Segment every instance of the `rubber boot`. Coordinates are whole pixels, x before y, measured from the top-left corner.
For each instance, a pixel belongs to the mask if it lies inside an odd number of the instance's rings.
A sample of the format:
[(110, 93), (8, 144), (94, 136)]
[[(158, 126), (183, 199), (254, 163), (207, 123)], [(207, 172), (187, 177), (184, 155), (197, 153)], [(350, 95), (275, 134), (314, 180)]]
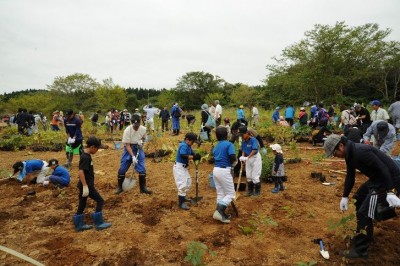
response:
[(123, 192), (122, 185), (124, 181), (125, 177), (125, 175), (118, 175), (118, 186), (115, 192), (113, 193), (117, 195)]
[(217, 204), (217, 207), (213, 215), (213, 219), (221, 221), (223, 223), (230, 223), (230, 221), (225, 213), (227, 206), (221, 204)]
[(176, 135), (180, 135), (179, 134), (180, 129), (177, 129), (176, 131)]
[(148, 190), (147, 191), (146, 182), (146, 174), (139, 174), (139, 181), (140, 193), (151, 194), (152, 194), (152, 191)]
[(280, 176), (278, 177), (276, 178), (278, 178), (278, 182), (280, 187), (280, 191), (284, 191), (285, 190), (285, 186), (283, 184), (282, 177)]
[[(246, 196), (252, 196), (253, 194), (254, 187), (254, 183), (251, 181), (249, 181), (247, 185), (248, 186), (248, 190)], [(239, 183), (238, 186), (240, 185)]]
[(73, 153), (68, 152), (66, 155), (67, 159), (66, 163), (64, 165), (65, 168), (69, 169), (72, 165), (73, 157)]
[(96, 230), (101, 230), (106, 229), (110, 227), (111, 227), (111, 223), (107, 223), (103, 221), (103, 219), (102, 212), (97, 212), (92, 214), (93, 222), (94, 220)]
[(278, 177), (276, 176), (273, 177), (275, 185), (275, 186), (273, 190), (270, 192), (274, 193), (278, 193), (280, 189), (279, 183), (278, 181)]
[(92, 225), (88, 225), (84, 224), (83, 219), (84, 221), (84, 215), (82, 214), (78, 215), (74, 215), (73, 217), (73, 221), (75, 226), (75, 230), (78, 232), (91, 229), (94, 227)]
[(261, 192), (261, 182), (260, 182), (256, 184), (254, 184), (255, 190), (254, 194), (252, 195), (255, 196), (259, 196)]
[(179, 208), (184, 209), (182, 210), (187, 210), (191, 209), (185, 204), (186, 198), (185, 200), (185, 196), (178, 196), (178, 204)]

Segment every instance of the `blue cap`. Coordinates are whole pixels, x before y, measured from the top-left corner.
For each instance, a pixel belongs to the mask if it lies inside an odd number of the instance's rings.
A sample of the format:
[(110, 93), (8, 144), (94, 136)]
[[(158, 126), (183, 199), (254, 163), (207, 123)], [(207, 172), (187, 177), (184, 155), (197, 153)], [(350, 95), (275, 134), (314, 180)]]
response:
[(381, 104), (379, 100), (373, 100), (371, 105), (375, 105), (380, 106)]

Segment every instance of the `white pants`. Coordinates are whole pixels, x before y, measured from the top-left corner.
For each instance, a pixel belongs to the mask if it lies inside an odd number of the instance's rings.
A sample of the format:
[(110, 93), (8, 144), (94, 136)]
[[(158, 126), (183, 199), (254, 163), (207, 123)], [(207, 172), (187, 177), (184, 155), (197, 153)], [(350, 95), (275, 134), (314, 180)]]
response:
[(51, 169), (48, 166), (47, 162), (44, 161), (44, 164), (41, 170), (34, 171), (32, 174), (34, 176), (38, 175), (37, 176), (36, 183), (42, 183), (47, 180), (49, 180), (49, 177)]
[(254, 156), (253, 156), (246, 161), (246, 174), (247, 180), (248, 182), (252, 182), (255, 184), (259, 183), (262, 170), (262, 159), (260, 154), (259, 152)]
[(176, 163), (173, 168), (173, 173), (175, 181), (178, 191), (178, 196), (187, 196), (185, 195), (189, 192), (191, 185), (191, 178), (189, 173), (188, 168), (183, 167), (181, 163)]
[(231, 168), (224, 168), (214, 167), (213, 172), (213, 177), (216, 189), (217, 195), (217, 203), (226, 206), (228, 206), (235, 197), (235, 192), (232, 174), (231, 173)]
[(154, 118), (149, 118), (151, 119), (147, 119), (145, 123), (147, 128), (147, 125), (150, 125), (150, 129), (152, 130), (156, 129), (154, 127)]

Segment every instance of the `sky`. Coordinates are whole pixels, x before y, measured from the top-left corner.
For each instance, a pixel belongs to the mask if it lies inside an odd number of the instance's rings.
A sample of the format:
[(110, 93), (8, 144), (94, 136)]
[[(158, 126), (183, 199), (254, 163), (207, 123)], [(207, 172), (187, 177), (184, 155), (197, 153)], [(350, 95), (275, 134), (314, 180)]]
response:
[(274, 63), (273, 57), (279, 57), (283, 49), (301, 40), (305, 32), (313, 29), (316, 24), (334, 25), (338, 21), (343, 21), (350, 26), (358, 26), (368, 23), (378, 23), (381, 29), (391, 28), (392, 32), (388, 39), (400, 41), (400, 0), (394, 0), (227, 0), (37, 0), (33, 1), (21, 0), (0, 0), (0, 94), (32, 88), (43, 89), (52, 84), (55, 77), (63, 77), (77, 73), (87, 74), (99, 82), (109, 78), (122, 87), (166, 89), (175, 87), (179, 78), (191, 71), (202, 71), (217, 75), (230, 83), (242, 83), (250, 85), (261, 85), (268, 74), (265, 66)]

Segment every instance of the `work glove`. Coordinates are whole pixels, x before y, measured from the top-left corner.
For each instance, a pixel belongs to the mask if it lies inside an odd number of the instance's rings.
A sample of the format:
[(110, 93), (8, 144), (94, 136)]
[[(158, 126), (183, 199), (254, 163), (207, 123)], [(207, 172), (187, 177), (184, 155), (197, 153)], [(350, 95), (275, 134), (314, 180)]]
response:
[(75, 143), (75, 138), (73, 138), (69, 137), (67, 142), (68, 144), (72, 144)]
[(201, 159), (201, 155), (197, 153), (193, 155), (193, 160), (196, 161), (200, 160)]
[(264, 146), (261, 150), (262, 154), (265, 155), (267, 154), (267, 150)]
[(242, 156), (238, 159), (242, 162), (246, 162), (248, 159), (248, 157)]
[(390, 192), (388, 193), (387, 194), (386, 199), (389, 204), (390, 207), (400, 207), (400, 200), (394, 193)]
[(340, 202), (340, 209), (341, 211), (345, 211), (348, 210), (348, 197), (342, 197), (341, 201)]
[(137, 160), (136, 156), (132, 156), (132, 162), (133, 166), (135, 166), (137, 162)]
[(87, 197), (89, 194), (89, 189), (87, 185), (85, 186), (83, 186), (82, 198), (83, 197)]

